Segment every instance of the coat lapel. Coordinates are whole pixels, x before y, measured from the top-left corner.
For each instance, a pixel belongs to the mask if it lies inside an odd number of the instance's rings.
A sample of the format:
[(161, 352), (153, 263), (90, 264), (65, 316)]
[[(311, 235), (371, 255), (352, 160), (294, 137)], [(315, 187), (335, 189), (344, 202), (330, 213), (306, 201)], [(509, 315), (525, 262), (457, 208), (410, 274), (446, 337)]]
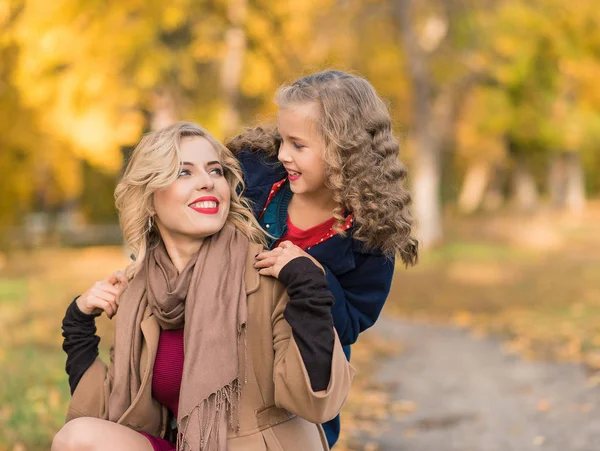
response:
[(155, 317), (150, 315), (149, 306), (144, 314), (145, 319), (140, 324), (143, 337), (142, 349), (140, 359), (140, 378), (141, 382), (139, 391), (129, 407), (119, 420), (118, 423), (127, 425), (135, 429), (154, 434), (161, 428), (162, 421), (160, 412), (162, 410), (159, 403), (153, 400), (152, 395), (152, 376), (160, 335), (160, 326)]
[(246, 259), (245, 280), (246, 290), (246, 294), (249, 295), (255, 292), (259, 289), (260, 283), (260, 276), (257, 271), (253, 266), (255, 262), (255, 257), (258, 253), (262, 252), (264, 248), (261, 244), (250, 243)]

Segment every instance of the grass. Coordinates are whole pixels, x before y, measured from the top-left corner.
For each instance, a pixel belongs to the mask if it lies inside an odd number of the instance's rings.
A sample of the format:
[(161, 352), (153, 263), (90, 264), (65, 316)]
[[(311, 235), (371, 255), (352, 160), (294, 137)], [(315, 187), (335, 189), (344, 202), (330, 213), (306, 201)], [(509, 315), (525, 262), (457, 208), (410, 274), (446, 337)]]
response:
[[(42, 251), (13, 255), (4, 268), (0, 268), (0, 389), (0, 450), (7, 451), (49, 450), (53, 434), (62, 426), (70, 396), (66, 374), (64, 370), (65, 356), (61, 349), (62, 340), (60, 326), (64, 311), (75, 295), (80, 293), (95, 281), (103, 278), (113, 270), (123, 266), (126, 260), (120, 247), (73, 249), (46, 249)], [(98, 322), (99, 333), (103, 338), (103, 348), (107, 348), (111, 335), (111, 323), (101, 318)]]
[(3, 389), (0, 412), (1, 438), (0, 446), (10, 449), (9, 445), (15, 447), (20, 444), (27, 449), (49, 449), (49, 439), (60, 427), (66, 410), (69, 393), (65, 381), (64, 369), (59, 362), (65, 362), (61, 351), (54, 349), (44, 349), (37, 346), (23, 346), (10, 351), (2, 358), (3, 378)]
[(28, 294), (28, 288), (27, 279), (23, 277), (19, 278), (11, 279), (0, 279), (0, 303), (5, 304), (18, 303), (22, 299), (26, 298)]

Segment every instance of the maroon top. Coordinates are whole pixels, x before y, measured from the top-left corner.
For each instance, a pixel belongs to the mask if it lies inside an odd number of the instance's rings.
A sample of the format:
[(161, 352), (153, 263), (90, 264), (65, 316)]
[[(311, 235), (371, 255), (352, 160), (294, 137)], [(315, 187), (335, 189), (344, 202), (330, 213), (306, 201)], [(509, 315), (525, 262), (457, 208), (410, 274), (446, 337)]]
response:
[(183, 371), (184, 359), (184, 329), (177, 330), (164, 330), (161, 332), (154, 366), (152, 385), (152, 392), (153, 396), (157, 401), (171, 410), (176, 418), (177, 417), (180, 391)]
[[(182, 378), (184, 359), (184, 329), (177, 330), (165, 330), (161, 331), (153, 372), (152, 389), (152, 394), (154, 399), (171, 410), (177, 418), (180, 391)], [(168, 441), (142, 432), (150, 441), (155, 451), (165, 451), (176, 450), (176, 445)]]

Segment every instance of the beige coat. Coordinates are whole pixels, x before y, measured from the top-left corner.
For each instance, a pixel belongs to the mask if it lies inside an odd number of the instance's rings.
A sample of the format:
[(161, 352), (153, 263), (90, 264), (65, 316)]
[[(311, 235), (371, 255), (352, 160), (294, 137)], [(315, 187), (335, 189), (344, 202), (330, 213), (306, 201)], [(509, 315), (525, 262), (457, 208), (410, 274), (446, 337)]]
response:
[[(322, 428), (317, 425), (335, 417), (343, 406), (355, 371), (345, 358), (336, 333), (331, 376), (327, 390), (316, 392), (312, 391), (309, 379), (291, 329), (283, 315), (288, 299), (285, 289), (276, 279), (260, 276), (253, 267), (254, 256), (261, 251), (261, 246), (251, 244), (246, 261), (246, 274), (245, 279), (248, 306), (247, 343), (247, 371), (239, 380), (248, 380), (243, 386), (241, 395), (239, 431), (228, 430), (227, 451), (298, 451), (329, 450)], [(144, 339), (140, 365), (141, 388), (136, 399), (118, 422), (131, 428), (157, 436), (164, 436), (167, 428), (167, 409), (152, 398), (152, 372), (160, 334), (160, 326), (148, 308), (141, 324)], [(113, 372), (98, 357), (81, 379), (73, 395), (66, 421), (83, 416), (108, 419), (108, 399), (112, 385)], [(240, 368), (243, 368), (244, 351), (240, 350)]]

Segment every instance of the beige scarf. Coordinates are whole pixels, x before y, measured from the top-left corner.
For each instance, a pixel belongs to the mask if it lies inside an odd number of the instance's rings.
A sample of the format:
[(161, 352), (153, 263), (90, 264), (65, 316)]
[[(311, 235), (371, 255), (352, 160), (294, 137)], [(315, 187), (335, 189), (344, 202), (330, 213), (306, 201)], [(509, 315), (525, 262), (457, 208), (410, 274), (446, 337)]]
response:
[(142, 345), (141, 323), (143, 314), (148, 304), (163, 329), (179, 329), (185, 325), (184, 338), (185, 355), (179, 404), (177, 449), (211, 451), (226, 451), (227, 411), (231, 428), (236, 417), (242, 383), (239, 379), (238, 348), (241, 339), (245, 348), (247, 309), (244, 279), (245, 263), (249, 242), (245, 236), (229, 223), (222, 230), (204, 241), (199, 251), (179, 275), (162, 244), (148, 252), (143, 269), (135, 276), (121, 296), (115, 334), (114, 382), (109, 401), (109, 420), (117, 422), (131, 404), (140, 388), (140, 357)]

